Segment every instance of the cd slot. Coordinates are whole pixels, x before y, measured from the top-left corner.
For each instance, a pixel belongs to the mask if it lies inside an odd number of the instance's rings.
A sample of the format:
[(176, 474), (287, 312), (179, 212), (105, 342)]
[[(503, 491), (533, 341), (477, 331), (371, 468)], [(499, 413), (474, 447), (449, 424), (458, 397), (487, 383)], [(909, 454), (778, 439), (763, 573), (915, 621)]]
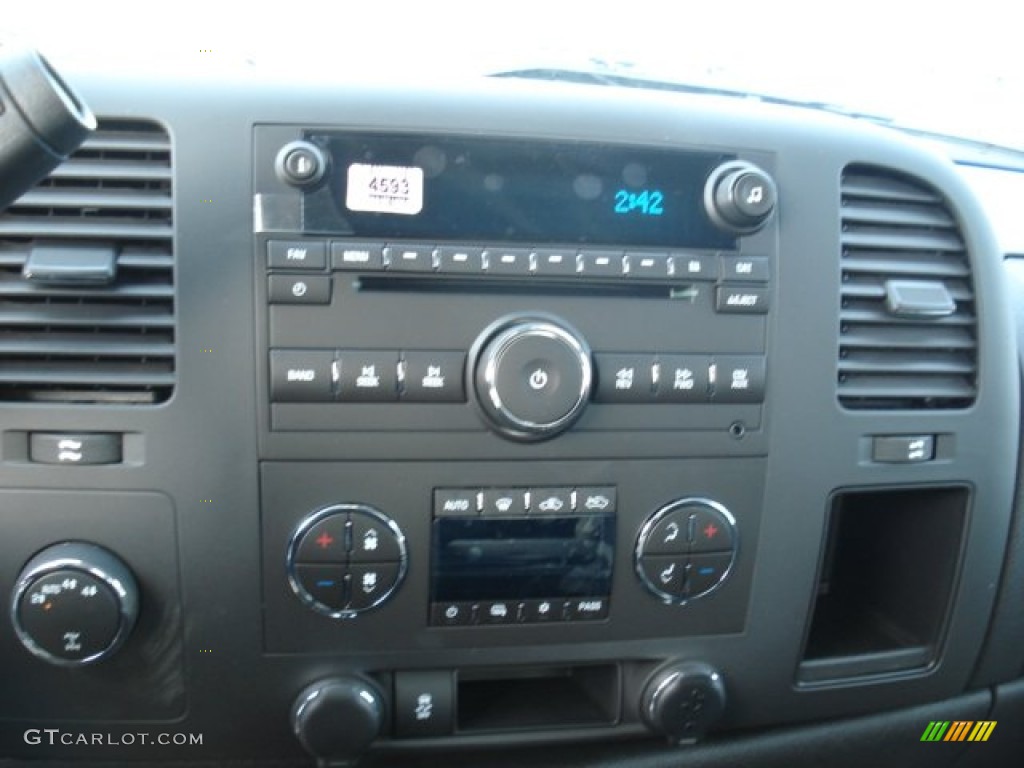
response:
[(354, 282), (355, 289), (359, 292), (497, 295), (587, 296), (613, 298), (694, 299), (698, 294), (697, 286), (685, 283), (667, 284), (609, 282), (582, 282), (578, 280), (547, 280), (486, 277), (463, 278), (438, 276), (424, 277), (396, 276), (392, 275), (380, 276), (362, 276)]

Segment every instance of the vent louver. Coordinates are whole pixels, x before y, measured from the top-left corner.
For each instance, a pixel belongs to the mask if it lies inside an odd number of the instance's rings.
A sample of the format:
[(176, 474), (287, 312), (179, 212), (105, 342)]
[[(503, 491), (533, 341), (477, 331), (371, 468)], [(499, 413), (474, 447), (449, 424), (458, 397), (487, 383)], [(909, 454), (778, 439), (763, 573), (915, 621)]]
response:
[[(838, 387), (839, 402), (848, 409), (950, 409), (967, 407), (974, 401), (976, 391), (977, 351), (975, 301), (967, 252), (956, 221), (939, 194), (919, 181), (885, 169), (859, 165), (846, 168), (841, 182), (841, 267), (842, 271)], [(942, 300), (906, 311), (899, 304), (900, 290), (907, 289)]]
[[(77, 152), (0, 215), (0, 401), (147, 404), (168, 400), (175, 384), (175, 330), (171, 142), (164, 129), (150, 122), (100, 119), (98, 129)], [(22, 272), (33, 253), (60, 260), (106, 253), (113, 278), (96, 284), (30, 280)]]

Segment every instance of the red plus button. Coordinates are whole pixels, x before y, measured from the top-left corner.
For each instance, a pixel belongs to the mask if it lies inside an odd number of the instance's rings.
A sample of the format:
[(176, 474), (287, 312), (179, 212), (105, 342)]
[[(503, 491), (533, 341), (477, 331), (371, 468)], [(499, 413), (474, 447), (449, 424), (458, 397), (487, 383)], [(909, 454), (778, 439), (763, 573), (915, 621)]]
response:
[(346, 526), (349, 518), (347, 513), (341, 512), (336, 514), (328, 515), (313, 526), (300, 538), (294, 559), (298, 562), (342, 563), (347, 560), (347, 549), (345, 545)]
[(733, 548), (734, 542), (732, 526), (729, 520), (720, 512), (712, 507), (701, 506), (691, 510), (691, 524), (692, 538), (690, 548), (690, 552), (705, 552), (728, 551)]

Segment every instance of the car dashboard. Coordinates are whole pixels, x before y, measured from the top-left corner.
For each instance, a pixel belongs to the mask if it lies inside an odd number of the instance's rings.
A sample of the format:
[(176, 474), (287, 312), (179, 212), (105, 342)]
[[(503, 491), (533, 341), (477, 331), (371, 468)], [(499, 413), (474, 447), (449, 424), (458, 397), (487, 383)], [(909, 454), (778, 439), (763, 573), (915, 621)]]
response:
[[(1020, 426), (1015, 283), (983, 207), (953, 162), (908, 134), (823, 112), (719, 97), (502, 78), (419, 85), (289, 79), (259, 70), (190, 77), (68, 72), (100, 126), (78, 151), (0, 215), (0, 583), (10, 608), (0, 627), (0, 761), (295, 764), (676, 765), (1017, 764), (1016, 724), (1024, 717), (1021, 518), (1016, 509)], [(57, 281), (37, 273), (55, 258), (65, 271)]]

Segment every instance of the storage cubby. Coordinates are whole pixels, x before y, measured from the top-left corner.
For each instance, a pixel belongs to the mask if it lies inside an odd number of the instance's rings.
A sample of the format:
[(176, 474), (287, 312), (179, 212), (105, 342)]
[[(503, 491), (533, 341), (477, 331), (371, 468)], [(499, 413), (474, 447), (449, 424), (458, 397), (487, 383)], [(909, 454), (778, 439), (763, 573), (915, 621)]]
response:
[(956, 581), (970, 493), (963, 487), (846, 490), (835, 494), (831, 502), (825, 547), (820, 567), (817, 593), (797, 681), (806, 684), (893, 671), (926, 667), (937, 659)]

